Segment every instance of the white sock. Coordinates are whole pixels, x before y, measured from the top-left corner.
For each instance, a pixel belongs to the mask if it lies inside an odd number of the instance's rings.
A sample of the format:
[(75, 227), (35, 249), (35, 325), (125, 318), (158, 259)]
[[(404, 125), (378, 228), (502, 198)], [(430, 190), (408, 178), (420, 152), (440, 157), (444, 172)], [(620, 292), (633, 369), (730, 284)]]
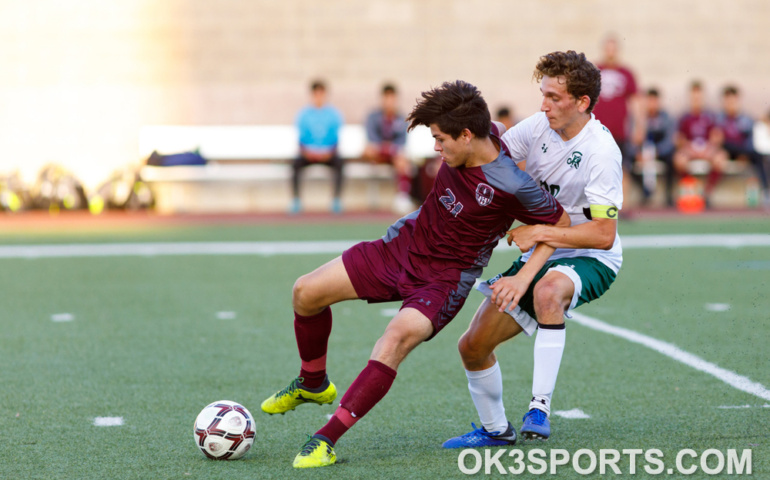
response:
[(550, 415), (550, 408), (551, 398), (554, 390), (566, 340), (566, 332), (565, 328), (557, 329), (538, 328), (534, 346), (534, 361), (532, 393), (533, 397), (528, 409), (537, 408)]
[(487, 369), (479, 371), (470, 371), (466, 370), (466, 375), (468, 379), (468, 386), (472, 399), (477, 410), (482, 424), (487, 431), (491, 432), (496, 431), (502, 433), (507, 430), (508, 424), (503, 403), (503, 389), (501, 372), (498, 361), (493, 366)]

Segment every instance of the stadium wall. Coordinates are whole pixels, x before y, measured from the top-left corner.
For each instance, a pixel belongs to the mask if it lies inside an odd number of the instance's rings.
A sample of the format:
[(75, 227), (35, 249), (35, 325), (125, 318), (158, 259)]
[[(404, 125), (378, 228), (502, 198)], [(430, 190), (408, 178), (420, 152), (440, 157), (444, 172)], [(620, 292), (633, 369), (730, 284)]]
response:
[(360, 122), (376, 101), (379, 87), (386, 79), (400, 85), (402, 109), (408, 110), (421, 90), (458, 77), (479, 85), (493, 109), (502, 104), (513, 105), (518, 116), (525, 116), (539, 108), (539, 92), (531, 80), (531, 70), (539, 55), (557, 49), (576, 49), (598, 59), (600, 40), (610, 31), (622, 38), (622, 57), (634, 70), (642, 86), (659, 85), (673, 112), (683, 108), (687, 83), (695, 77), (704, 80), (712, 104), (716, 104), (718, 89), (728, 81), (743, 87), (745, 107), (756, 116), (770, 109), (770, 27), (770, 3), (765, 0), (659, 0), (637, 1), (583, 0), (371, 0), (367, 1), (255, 0), (118, 0), (20, 1), (0, 0), (0, 58), (4, 74), (0, 78), (0, 173), (18, 170), (29, 179), (47, 162), (69, 166), (90, 187), (105, 179), (113, 169), (138, 162), (138, 132), (143, 124), (276, 124), (292, 122), (296, 111), (307, 101), (307, 83), (317, 76), (329, 80), (331, 101), (342, 110), (348, 122)]

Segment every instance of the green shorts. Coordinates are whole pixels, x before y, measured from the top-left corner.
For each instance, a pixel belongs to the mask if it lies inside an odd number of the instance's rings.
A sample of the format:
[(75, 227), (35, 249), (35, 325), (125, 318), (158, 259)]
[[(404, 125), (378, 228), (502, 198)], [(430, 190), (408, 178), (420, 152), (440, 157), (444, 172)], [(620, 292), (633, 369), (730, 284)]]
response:
[[(533, 291), (536, 284), (549, 270), (553, 269), (566, 275), (572, 280), (575, 287), (575, 291), (569, 310), (573, 309), (582, 304), (590, 302), (598, 298), (608, 290), (616, 277), (616, 273), (600, 261), (590, 257), (576, 257), (572, 258), (564, 258), (548, 261), (536, 275), (525, 294), (520, 300), (517, 307), (512, 311), (505, 310), (513, 316), (530, 336), (538, 324), (534, 308)], [(525, 264), (519, 257), (508, 270), (480, 284), (478, 290), (488, 296), (492, 295), (490, 286), (504, 276), (514, 276)]]

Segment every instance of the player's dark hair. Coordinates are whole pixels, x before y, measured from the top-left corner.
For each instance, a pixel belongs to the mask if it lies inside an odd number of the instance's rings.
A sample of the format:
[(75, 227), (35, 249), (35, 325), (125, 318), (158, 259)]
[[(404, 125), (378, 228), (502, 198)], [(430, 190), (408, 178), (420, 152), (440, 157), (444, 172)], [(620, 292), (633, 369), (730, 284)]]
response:
[(506, 117), (510, 117), (511, 115), (510, 109), (507, 107), (502, 107), (497, 110), (497, 118)]
[(457, 80), (453, 82), (444, 82), (441, 86), (421, 93), (422, 98), (418, 100), (417, 104), (407, 118), (410, 130), (419, 125), (429, 126), (435, 123), (441, 131), (449, 135), (454, 139), (458, 138), (462, 132), (466, 128), (478, 138), (488, 138), (491, 126), (491, 116), (486, 102), (483, 98), (480, 91), (473, 85), (461, 80)]
[(734, 85), (728, 85), (724, 87), (723, 92), (723, 96), (735, 95), (736, 97), (739, 93), (739, 92), (738, 88)]
[(314, 91), (319, 90), (326, 91), (326, 85), (324, 81), (320, 80), (315, 80), (311, 83), (311, 87), (310, 89), (313, 93)]
[(536, 66), (533, 76), (538, 83), (545, 76), (553, 77), (564, 76), (566, 80), (566, 89), (568, 93), (577, 99), (583, 96), (589, 96), (590, 102), (587, 113), (592, 111), (598, 100), (601, 89), (601, 74), (598, 68), (589, 61), (584, 54), (570, 50), (565, 52), (557, 51), (541, 56)]
[(690, 85), (690, 91), (702, 91), (703, 89), (703, 85), (701, 81), (699, 80), (693, 80)]
[(382, 93), (383, 95), (388, 94), (396, 94), (397, 92), (396, 86), (390, 83), (388, 83), (382, 86)]
[(658, 89), (654, 87), (647, 89), (646, 95), (652, 97), (659, 98), (660, 94)]

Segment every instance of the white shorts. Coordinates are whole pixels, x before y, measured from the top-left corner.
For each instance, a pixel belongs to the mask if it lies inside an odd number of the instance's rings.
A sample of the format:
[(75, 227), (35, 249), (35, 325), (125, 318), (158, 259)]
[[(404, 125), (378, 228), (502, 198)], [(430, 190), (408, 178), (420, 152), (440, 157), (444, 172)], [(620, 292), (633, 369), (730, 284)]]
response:
[[(565, 265), (557, 265), (547, 270), (549, 272), (554, 270), (564, 274), (573, 282), (574, 288), (573, 294), (570, 306), (565, 314), (566, 318), (571, 318), (569, 312), (576, 307), (580, 293), (582, 289), (582, 281), (578, 273), (573, 269)], [(505, 312), (514, 318), (521, 327), (526, 335), (531, 336), (537, 328), (538, 322), (532, 316), (517, 305), (511, 309), (510, 305), (506, 307)], [(488, 298), (492, 296), (492, 290), (488, 282), (482, 281), (475, 288)]]

